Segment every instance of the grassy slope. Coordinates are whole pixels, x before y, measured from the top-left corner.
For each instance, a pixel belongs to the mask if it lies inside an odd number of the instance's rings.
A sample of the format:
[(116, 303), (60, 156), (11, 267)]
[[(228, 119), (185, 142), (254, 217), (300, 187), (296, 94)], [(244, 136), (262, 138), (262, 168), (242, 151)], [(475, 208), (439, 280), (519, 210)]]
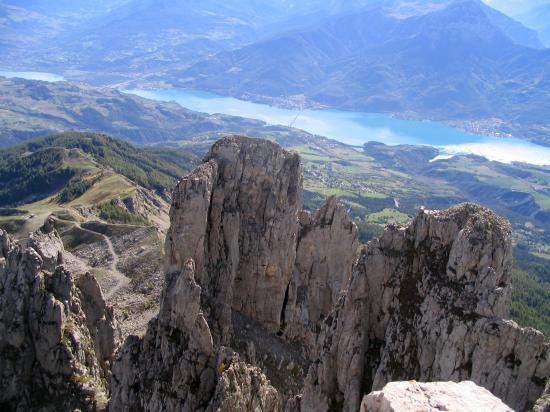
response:
[[(0, 208), (7, 213), (0, 214), (0, 227), (21, 237), (38, 228), (51, 213), (60, 216), (65, 220), (86, 220), (80, 210), (93, 210), (97, 216), (114, 223), (121, 218), (123, 222), (144, 224), (148, 222), (110, 203), (116, 199), (122, 199), (134, 193), (140, 186), (149, 189), (164, 197), (169, 193), (180, 177), (187, 173), (195, 161), (195, 157), (180, 149), (138, 149), (126, 143), (102, 135), (83, 133), (64, 133), (35, 139), (0, 151), (0, 176), (10, 176), (0, 191)], [(151, 216), (151, 223), (164, 227), (166, 222), (158, 216)], [(60, 200), (60, 195), (67, 192), (71, 193), (68, 199)], [(8, 205), (19, 205), (17, 210), (9, 210)]]
[[(111, 169), (115, 172), (146, 188), (153, 190), (160, 194), (170, 191), (180, 177), (186, 174), (195, 160), (193, 156), (181, 150), (171, 149), (139, 149), (127, 143), (104, 135), (88, 133), (76, 133), (72, 132), (38, 138), (4, 149), (0, 151), (0, 173), (4, 170), (23, 171), (22, 179), (26, 181), (34, 181), (35, 177), (32, 171), (32, 165), (21, 156), (26, 153), (33, 153), (29, 158), (39, 156), (43, 158), (46, 154), (54, 150), (58, 155), (54, 162), (47, 159), (43, 162), (48, 163), (47, 171), (58, 175), (60, 169), (72, 171), (72, 175), (63, 181), (60, 180), (61, 186), (77, 173), (79, 168), (81, 172), (94, 166), (89, 164), (79, 165), (79, 159), (71, 163), (70, 155), (62, 159), (61, 149), (78, 149), (89, 156), (100, 166)], [(46, 193), (58, 188), (59, 184), (50, 188)], [(7, 206), (9, 202), (0, 202), (0, 206)], [(12, 190), (16, 187), (12, 184), (6, 190)], [(23, 197), (12, 203), (23, 201)]]

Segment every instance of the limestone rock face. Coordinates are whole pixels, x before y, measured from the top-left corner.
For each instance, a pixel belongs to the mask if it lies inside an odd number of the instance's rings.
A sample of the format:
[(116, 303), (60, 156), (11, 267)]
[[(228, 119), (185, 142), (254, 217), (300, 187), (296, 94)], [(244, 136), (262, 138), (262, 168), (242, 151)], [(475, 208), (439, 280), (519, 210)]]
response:
[(371, 393), (363, 398), (361, 405), (361, 412), (408, 412), (413, 411), (436, 412), (442, 411), (457, 412), (469, 411), (488, 412), (514, 412), (511, 409), (487, 390), (476, 385), (472, 382), (466, 381), (459, 383), (450, 382), (418, 383), (414, 381), (407, 382), (393, 382), (388, 384), (380, 391)]
[(216, 337), (224, 344), (228, 341), (231, 308), (257, 321), (273, 332), (279, 330), (285, 294), (294, 266), (297, 238), (299, 228), (297, 216), (302, 207), (302, 176), (299, 156), (286, 151), (276, 144), (268, 141), (238, 137), (224, 138), (213, 146), (202, 165), (180, 182), (174, 192), (171, 213), (171, 225), (166, 244), (169, 269), (179, 269), (188, 258), (195, 260), (197, 281), (211, 302), (208, 318)]
[(131, 335), (126, 341), (113, 367), (112, 397), (109, 406), (112, 411), (219, 411), (250, 410), (277, 411), (281, 400), (277, 392), (258, 369), (244, 364), (231, 350), (221, 347), (215, 350), (211, 333), (200, 306), (201, 289), (195, 280), (195, 264), (189, 258), (182, 271), (168, 274), (161, 301), (161, 308), (158, 317), (152, 320), (143, 340)]
[[(242, 358), (255, 362), (249, 351), (240, 356), (225, 346), (231, 344), (253, 349), (255, 342), (242, 342), (232, 331), (233, 318), (259, 325), (258, 330), (253, 335), (259, 345), (272, 341), (261, 334), (278, 332), (286, 327), (285, 316), (290, 316), (293, 334), (286, 337), (312, 346), (319, 326), (349, 279), (357, 242), (357, 229), (334, 199), (313, 216), (301, 211), (303, 190), (300, 159), (271, 142), (241, 137), (223, 138), (214, 145), (202, 164), (179, 182), (172, 197), (171, 224), (166, 240), (167, 274), (159, 316), (151, 322), (143, 339), (131, 337), (126, 341), (113, 368), (113, 394), (110, 406), (113, 410), (139, 410), (156, 411), (247, 410), (280, 411), (289, 394), (279, 394), (259, 368), (243, 363)], [(280, 381), (285, 354), (295, 353), (286, 347), (287, 343), (275, 337), (277, 350), (273, 361), (263, 358)], [(309, 301), (289, 300), (292, 277), (295, 290), (306, 288), (324, 288), (328, 293), (317, 293), (313, 290), (304, 297)], [(289, 359), (284, 366), (293, 371), (302, 370)]]
[(288, 338), (302, 342), (311, 354), (315, 349), (315, 341), (323, 321), (327, 317), (337, 301), (339, 296), (348, 285), (354, 261), (359, 244), (357, 227), (350, 219), (345, 208), (337, 203), (336, 198), (330, 197), (322, 208), (313, 215), (308, 212), (302, 212), (300, 219), (301, 228), (297, 248), (296, 261), (293, 276), (289, 285), (283, 329)]
[(443, 212), (422, 211), (407, 228), (391, 227), (377, 240), (365, 247), (354, 269), (348, 292), (326, 322), (320, 337), (321, 361), (311, 367), (302, 402), (306, 409), (357, 411), (364, 390), (381, 389), (387, 382), (413, 379), (424, 381), (470, 380), (488, 389), (515, 409), (523, 409), (537, 400), (550, 373), (550, 355), (542, 334), (531, 329), (521, 329), (512, 321), (503, 320), (509, 313), (511, 290), (511, 229), (509, 223), (486, 209), (466, 203)]
[(99, 286), (92, 276), (86, 276), (80, 288), (76, 286), (71, 275), (62, 265), (64, 249), (61, 240), (48, 220), (43, 228), (32, 234), (26, 246), (14, 242), (4, 233), (0, 233), (2, 253), (6, 260), (4, 268), (0, 270), (0, 388), (0, 406), (8, 410), (21, 411), (35, 410), (46, 411), (69, 410), (76, 408), (84, 410), (101, 409), (105, 407), (109, 389), (110, 367), (118, 341), (118, 328), (111, 309), (105, 305)]
[(181, 272), (173, 272), (167, 275), (162, 297), (159, 315), (149, 323), (147, 332), (143, 340), (133, 336), (127, 338), (113, 367), (112, 396), (109, 409), (119, 411), (165, 411), (187, 410), (194, 411), (207, 404), (216, 385), (216, 358), (211, 334), (200, 307), (200, 299), (201, 289), (195, 281), (193, 260), (188, 260)]

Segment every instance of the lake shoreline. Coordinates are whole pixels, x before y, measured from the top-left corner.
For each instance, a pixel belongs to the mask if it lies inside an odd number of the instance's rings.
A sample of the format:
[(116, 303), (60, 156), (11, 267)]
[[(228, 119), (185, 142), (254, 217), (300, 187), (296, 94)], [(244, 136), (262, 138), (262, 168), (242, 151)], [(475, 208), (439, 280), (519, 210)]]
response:
[(442, 156), (461, 155), (478, 155), (493, 161), (508, 163), (518, 162), (550, 167), (550, 148), (533, 143), (527, 140), (510, 137), (478, 135), (464, 131), (440, 122), (425, 120), (405, 120), (389, 115), (378, 113), (352, 112), (329, 109), (309, 109), (291, 110), (218, 95), (210, 92), (185, 89), (164, 89), (149, 89), (127, 90), (123, 92), (158, 101), (171, 101), (191, 110), (212, 114), (219, 114), (243, 117), (263, 121), (271, 125), (280, 125), (298, 128), (314, 135), (321, 136), (338, 141), (349, 146), (360, 147), (367, 141), (377, 141), (390, 145), (400, 145), (404, 144), (429, 146), (437, 148)]
[[(393, 113), (389, 114), (345, 111), (328, 108), (308, 108), (304, 106), (292, 109), (251, 102), (200, 90), (161, 88), (163, 89), (149, 89), (117, 90), (152, 100), (168, 102), (172, 101), (189, 110), (211, 114), (220, 114), (262, 121), (268, 125), (278, 125), (300, 129), (313, 135), (325, 137), (355, 148), (361, 148), (365, 142), (376, 141), (389, 145), (423, 145), (438, 148), (442, 157), (461, 155), (478, 155), (490, 160), (505, 163), (519, 162), (542, 166), (550, 166), (550, 147), (537, 144), (525, 139), (499, 135), (495, 136), (475, 134), (456, 127), (457, 122), (453, 120), (454, 126), (450, 126), (446, 123), (430, 120), (406, 119)], [(51, 82), (64, 81), (63, 77), (52, 73), (34, 72), (0, 72), (0, 76), (24, 78)]]

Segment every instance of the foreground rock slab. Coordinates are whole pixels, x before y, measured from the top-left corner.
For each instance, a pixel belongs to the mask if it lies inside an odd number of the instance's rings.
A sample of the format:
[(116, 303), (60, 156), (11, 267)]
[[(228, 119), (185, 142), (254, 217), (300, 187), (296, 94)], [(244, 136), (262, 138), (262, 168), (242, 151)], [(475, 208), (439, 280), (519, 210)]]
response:
[(361, 412), (409, 412), (413, 411), (434, 412), (444, 411), (449, 412), (462, 412), (466, 411), (487, 412), (514, 412), (506, 405), (487, 390), (476, 385), (470, 381), (458, 383), (451, 382), (419, 383), (414, 381), (406, 382), (393, 382), (386, 385), (381, 391), (373, 392), (363, 398), (361, 405)]

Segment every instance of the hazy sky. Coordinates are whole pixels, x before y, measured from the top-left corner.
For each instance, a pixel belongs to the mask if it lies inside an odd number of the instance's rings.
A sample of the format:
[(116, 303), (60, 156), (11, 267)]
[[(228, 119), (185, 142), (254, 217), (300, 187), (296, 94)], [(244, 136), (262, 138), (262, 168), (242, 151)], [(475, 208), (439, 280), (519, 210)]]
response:
[(550, 0), (484, 0), (485, 2), (493, 7), (498, 9), (507, 14), (512, 15), (516, 15), (524, 13), (537, 6), (544, 4), (549, 4)]

